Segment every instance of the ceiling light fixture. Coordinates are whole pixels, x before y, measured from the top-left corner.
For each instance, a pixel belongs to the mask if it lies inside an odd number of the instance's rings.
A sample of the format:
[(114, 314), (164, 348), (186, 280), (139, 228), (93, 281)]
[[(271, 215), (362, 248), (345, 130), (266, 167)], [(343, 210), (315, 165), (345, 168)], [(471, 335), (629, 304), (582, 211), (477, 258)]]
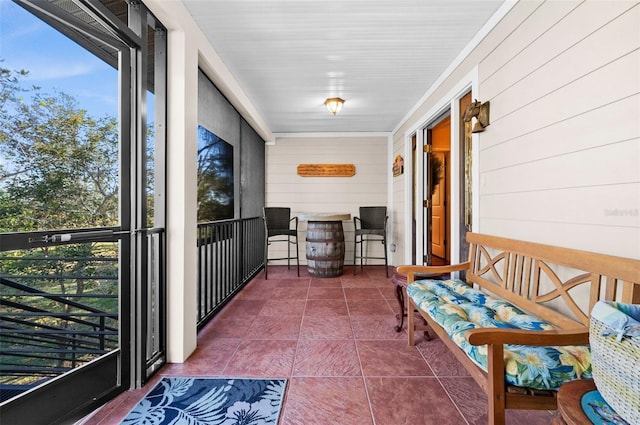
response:
[(335, 98), (327, 98), (324, 103), (328, 110), (334, 115), (335, 115), (341, 110), (345, 100), (342, 99), (338, 97), (333, 97)]

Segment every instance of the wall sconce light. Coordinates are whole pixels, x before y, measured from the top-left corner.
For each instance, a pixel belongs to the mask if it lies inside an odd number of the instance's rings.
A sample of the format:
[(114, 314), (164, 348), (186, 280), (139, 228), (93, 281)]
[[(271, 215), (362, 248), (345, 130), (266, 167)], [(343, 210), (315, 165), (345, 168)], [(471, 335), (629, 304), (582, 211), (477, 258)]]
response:
[(334, 115), (335, 115), (341, 110), (345, 100), (342, 99), (338, 97), (334, 97), (336, 98), (327, 98), (324, 103), (328, 110)]
[(476, 122), (472, 129), (472, 133), (476, 133), (483, 132), (488, 125), (490, 125), (490, 101), (483, 103), (476, 100), (469, 105), (466, 110), (463, 116), (463, 122), (471, 122), (472, 118), (476, 117)]

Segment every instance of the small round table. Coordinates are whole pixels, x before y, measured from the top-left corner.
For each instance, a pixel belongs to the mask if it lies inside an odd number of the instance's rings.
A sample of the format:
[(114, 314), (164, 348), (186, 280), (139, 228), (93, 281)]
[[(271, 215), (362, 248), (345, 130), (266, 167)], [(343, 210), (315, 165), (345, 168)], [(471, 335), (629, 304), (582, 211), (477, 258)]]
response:
[[(396, 332), (401, 332), (403, 328), (404, 319), (407, 315), (405, 304), (405, 293), (407, 285), (407, 276), (394, 270), (394, 272), (391, 281), (395, 288), (396, 299), (397, 299), (399, 306), (399, 313), (396, 314), (396, 319), (398, 320), (398, 324), (394, 328)], [(448, 274), (428, 273), (416, 273), (415, 277), (418, 278), (441, 280), (447, 278)], [(425, 336), (425, 340), (429, 340), (428, 332), (421, 326), (419, 330), (424, 330)], [(423, 320), (426, 326), (426, 321)]]
[(562, 385), (558, 391), (557, 398), (558, 413), (554, 421), (554, 425), (583, 425), (592, 423), (587, 417), (584, 412), (581, 404), (582, 396), (589, 391), (596, 390), (595, 382), (591, 379), (586, 380), (578, 380), (569, 382)]
[[(562, 385), (558, 391), (557, 396), (557, 402), (558, 412), (553, 422), (554, 425), (584, 425), (596, 423), (624, 423), (624, 421), (606, 402), (598, 392), (593, 379), (583, 379), (568, 382)], [(584, 409), (593, 409), (587, 413)], [(601, 420), (604, 416), (608, 420)], [(618, 417), (618, 421), (614, 421), (615, 417)], [(593, 416), (593, 421), (589, 416)], [(615, 422), (609, 422), (610, 419)]]

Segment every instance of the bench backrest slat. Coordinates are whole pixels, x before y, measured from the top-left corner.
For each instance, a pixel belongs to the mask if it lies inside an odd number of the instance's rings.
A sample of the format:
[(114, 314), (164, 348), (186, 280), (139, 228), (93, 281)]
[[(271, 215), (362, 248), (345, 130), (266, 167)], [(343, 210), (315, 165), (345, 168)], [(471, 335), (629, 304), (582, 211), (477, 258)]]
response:
[(613, 300), (640, 303), (640, 260), (619, 257), (481, 234), (468, 233), (470, 270), (466, 275), (467, 281), (478, 285), (487, 290), (564, 329), (588, 326), (590, 311), (598, 300)]

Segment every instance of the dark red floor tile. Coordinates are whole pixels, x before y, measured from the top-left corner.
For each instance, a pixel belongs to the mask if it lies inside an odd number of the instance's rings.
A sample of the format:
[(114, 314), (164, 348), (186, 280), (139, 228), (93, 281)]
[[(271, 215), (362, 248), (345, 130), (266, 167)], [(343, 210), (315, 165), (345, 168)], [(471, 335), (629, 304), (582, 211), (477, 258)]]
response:
[(331, 424), (350, 425), (369, 425), (373, 423), (363, 380), (362, 378), (299, 377), (295, 377), (290, 380), (284, 405), (284, 414), (281, 421), (281, 425), (305, 425), (318, 424), (327, 425)]
[(356, 340), (357, 347), (361, 361), (364, 376), (394, 376), (398, 377), (409, 376), (433, 376), (433, 373), (421, 355), (415, 347), (408, 346), (407, 341), (378, 341)]
[(387, 377), (383, 378), (366, 378), (365, 382), (371, 405), (375, 422), (380, 425), (405, 424), (417, 425), (421, 424), (428, 425), (436, 424), (441, 425), (454, 425), (463, 424), (464, 420), (451, 400), (436, 378), (417, 378), (413, 377), (407, 378)]

